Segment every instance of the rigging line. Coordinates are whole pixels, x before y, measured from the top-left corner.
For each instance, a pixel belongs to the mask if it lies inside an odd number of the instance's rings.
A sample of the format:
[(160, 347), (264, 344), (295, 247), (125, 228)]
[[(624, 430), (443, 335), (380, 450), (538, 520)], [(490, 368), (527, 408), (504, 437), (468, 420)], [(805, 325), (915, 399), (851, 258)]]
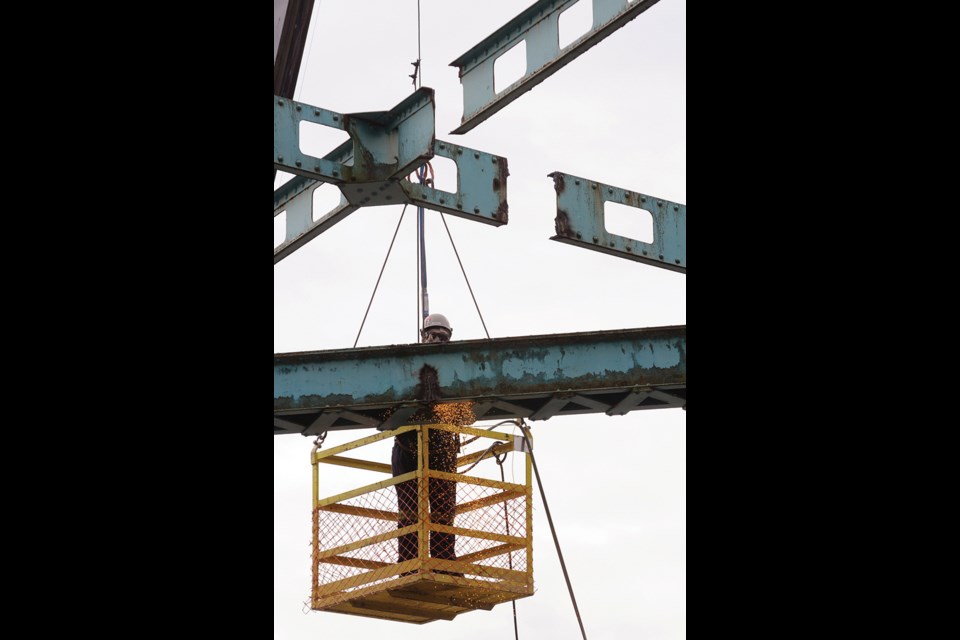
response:
[(399, 229), (403, 219), (407, 205), (404, 205), (402, 212), (389, 247), (383, 264), (365, 313), (361, 325), (352, 348), (356, 348), (361, 333), (381, 279)]
[[(421, 51), (421, 31), (420, 8), (420, 0), (417, 0), (417, 23), (418, 57), (417, 56), (418, 63), (422, 62)], [(418, 74), (419, 86), (422, 87), (422, 69), (419, 65), (417, 69)]]
[(416, 342), (418, 343), (422, 342), (422, 338), (421, 329), (422, 325), (420, 288), (420, 261), (419, 230), (419, 226), (415, 224), (415, 233), (416, 249), (415, 253), (416, 265), (416, 275), (415, 292), (417, 300), (416, 304), (417, 316)]
[(545, 511), (558, 554), (559, 559), (567, 586), (580, 628), (584, 640), (587, 640), (587, 638), (571, 584), (555, 530), (554, 525), (547, 502), (544, 490), (530, 441), (528, 428), (524, 423), (518, 424), (523, 433), (525, 442), (530, 455), (537, 482), (543, 502)]
[(491, 339), (475, 297), (456, 248), (450, 231), (446, 222), (444, 213), (440, 212), (440, 215), (443, 222), (452, 246), (456, 256), (467, 285), (476, 308), (487, 337), (487, 339)]

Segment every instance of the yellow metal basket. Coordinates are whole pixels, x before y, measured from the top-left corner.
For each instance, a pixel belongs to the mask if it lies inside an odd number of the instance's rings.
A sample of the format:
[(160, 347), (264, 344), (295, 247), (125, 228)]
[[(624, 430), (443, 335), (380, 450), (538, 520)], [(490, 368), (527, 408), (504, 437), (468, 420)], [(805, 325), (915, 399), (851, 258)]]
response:
[[(466, 611), (485, 609), (533, 594), (531, 460), (523, 451), (522, 436), (449, 424), (409, 425), (313, 454), (313, 559), (311, 608), (321, 610), (421, 624), (440, 619), (449, 620)], [(413, 431), (403, 439), (416, 443), (410, 450), (417, 463), (417, 470), (393, 477), (391, 465), (352, 457), (374, 444)], [(389, 477), (325, 498), (320, 498), (320, 465), (339, 465), (365, 471), (364, 476)], [(437, 436), (455, 442), (456, 462), (446, 466), (456, 474), (430, 468), (431, 443), (437, 456)], [(496, 465), (504, 462), (505, 456), (520, 456), (524, 484), (505, 482)], [(455, 508), (438, 506), (438, 496), (455, 496)], [(460, 442), (476, 444), (474, 453), (466, 453)], [(400, 503), (416, 506), (401, 513)], [(438, 540), (452, 545), (438, 547)]]

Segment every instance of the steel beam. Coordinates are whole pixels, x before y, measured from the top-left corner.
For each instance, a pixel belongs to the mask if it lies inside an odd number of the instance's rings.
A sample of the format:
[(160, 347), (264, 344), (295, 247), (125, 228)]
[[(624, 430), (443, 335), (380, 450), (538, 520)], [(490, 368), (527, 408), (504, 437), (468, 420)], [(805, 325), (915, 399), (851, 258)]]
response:
[(477, 419), (499, 419), (522, 416), (535, 420), (561, 415), (592, 413), (622, 414), (633, 410), (686, 407), (685, 325), (639, 329), (546, 335), (442, 343), (403, 345), (311, 352), (275, 354), (274, 433), (317, 433), (323, 430), (370, 428), (392, 428), (416, 417), (416, 412), (424, 408), (419, 387), (421, 371), (426, 364), (436, 370), (442, 402), (473, 401)]
[[(585, 2), (592, 2), (593, 28), (561, 50), (559, 46), (559, 19), (562, 12), (575, 4), (578, 0), (539, 0), (497, 30), (450, 64), (458, 68), (463, 91), (464, 110), (460, 126), (450, 133), (457, 134), (466, 133), (547, 78), (610, 34), (655, 4), (660, 0), (579, 0)], [(525, 75), (498, 93), (495, 88), (494, 69), (496, 60), (516, 45), (525, 41), (526, 57)]]
[[(284, 241), (273, 250), (275, 264), (361, 207), (396, 204), (411, 204), (496, 226), (506, 224), (508, 219), (507, 188), (508, 167), (506, 158), (435, 139), (433, 125), (434, 112), (433, 89), (421, 88), (390, 111), (353, 114), (343, 114), (275, 96), (275, 122), (274, 153), (275, 167), (294, 174), (293, 178), (274, 191), (274, 216), (286, 211)], [(352, 138), (321, 158), (309, 157), (301, 151), (299, 142), (300, 122), (312, 122), (346, 131)], [(436, 155), (451, 159), (457, 166), (457, 192), (449, 192), (412, 182), (408, 178), (412, 171)], [(321, 216), (313, 215), (313, 192), (323, 183), (333, 183), (341, 190), (342, 198), (338, 205)]]
[[(601, 252), (686, 274), (686, 205), (559, 172), (548, 174), (553, 178), (557, 199), (557, 212), (555, 220), (556, 235), (549, 239)], [(647, 210), (653, 217), (653, 242), (649, 243), (607, 232), (605, 224), (604, 202), (612, 202)]]
[[(313, 179), (331, 183), (374, 182), (402, 178), (433, 157), (435, 107), (433, 90), (422, 86), (390, 111), (343, 114), (274, 95), (274, 165), (276, 169)], [(353, 164), (337, 162), (327, 156), (319, 158), (305, 154), (299, 146), (301, 122), (310, 122), (346, 131), (353, 142)]]
[(508, 167), (506, 158), (438, 140), (434, 148), (435, 155), (453, 160), (457, 167), (457, 191), (452, 193), (408, 181), (402, 183), (408, 201), (412, 204), (492, 225), (499, 226), (508, 222), (507, 186)]

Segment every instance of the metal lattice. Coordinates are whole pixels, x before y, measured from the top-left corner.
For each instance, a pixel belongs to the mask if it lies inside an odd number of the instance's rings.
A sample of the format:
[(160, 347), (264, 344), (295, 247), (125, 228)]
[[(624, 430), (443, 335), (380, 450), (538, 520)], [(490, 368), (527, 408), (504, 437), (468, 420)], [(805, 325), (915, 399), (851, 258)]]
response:
[[(524, 485), (492, 478), (496, 457), (515, 449), (513, 435), (450, 425), (413, 425), (314, 454), (315, 470), (320, 463), (348, 466), (392, 475), (391, 465), (338, 455), (411, 431), (419, 444), (417, 470), (319, 500), (317, 490), (319, 473), (315, 471), (313, 609), (357, 613), (360, 606), (376, 611), (362, 614), (423, 622), (477, 608), (484, 608), (533, 593), (531, 524), (532, 518), (530, 462), (527, 455), (517, 452), (526, 462)], [(439, 463), (443, 452), (428, 452), (435, 435), (452, 438), (463, 433), (478, 436), (484, 447), (473, 453), (454, 450), (449, 463)], [(418, 620), (411, 613), (410, 604), (420, 598), (430, 611)], [(462, 473), (443, 472), (423, 463), (428, 460), (435, 467), (466, 471)], [(403, 607), (393, 603), (398, 593), (406, 599)]]

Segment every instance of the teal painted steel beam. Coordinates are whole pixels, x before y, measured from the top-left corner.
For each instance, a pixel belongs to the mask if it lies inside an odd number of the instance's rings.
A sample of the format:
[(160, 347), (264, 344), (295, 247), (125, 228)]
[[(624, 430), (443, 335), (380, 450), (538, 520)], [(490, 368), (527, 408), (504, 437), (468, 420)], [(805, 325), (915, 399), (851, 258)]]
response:
[[(433, 156), (435, 107), (433, 89), (422, 87), (389, 111), (343, 114), (274, 95), (274, 169), (317, 180), (334, 183), (375, 182), (406, 176)], [(310, 156), (300, 149), (300, 125), (304, 121), (346, 131), (350, 136), (353, 148), (352, 163), (348, 164), (329, 156), (340, 153), (342, 147), (322, 158)]]
[(366, 428), (392, 428), (411, 420), (428, 421), (421, 382), (431, 367), (435, 371), (441, 401), (472, 401), (478, 419), (502, 419), (521, 416), (537, 421), (555, 416), (590, 413), (620, 415), (633, 410), (686, 407), (685, 325), (650, 328), (517, 337), (496, 339), (275, 354), (274, 434), (293, 433), (314, 434), (326, 430)]
[[(686, 205), (560, 172), (548, 174), (553, 178), (557, 199), (557, 212), (555, 220), (556, 235), (549, 239), (605, 253), (682, 273), (686, 273)], [(653, 219), (653, 242), (649, 243), (607, 232), (605, 222), (605, 202), (612, 202), (642, 209), (650, 213)]]
[[(579, 0), (592, 3), (593, 27), (582, 36), (562, 49), (559, 46), (559, 19), (563, 11), (574, 5), (578, 0), (539, 0), (450, 64), (458, 68), (463, 91), (463, 114), (460, 126), (450, 133), (457, 134), (466, 133), (553, 74), (613, 32), (655, 4), (660, 0)], [(526, 60), (525, 73), (520, 79), (501, 91), (496, 91), (494, 75), (496, 60), (521, 42), (525, 43)]]
[[(317, 236), (362, 207), (396, 204), (411, 204), (496, 226), (506, 224), (508, 219), (507, 190), (508, 167), (506, 158), (433, 138), (433, 92), (423, 87), (389, 112), (341, 114), (314, 106), (283, 99), (275, 99), (275, 167), (296, 175), (274, 191), (274, 217), (286, 211), (284, 239), (274, 250), (274, 264), (278, 263)], [(321, 158), (306, 156), (299, 147), (299, 122), (313, 122), (347, 131), (352, 138)], [(408, 180), (411, 171), (436, 155), (451, 159), (457, 167), (457, 191), (448, 192)], [(341, 190), (341, 201), (333, 208), (319, 216), (314, 214), (313, 193), (323, 183), (333, 183)], [(399, 160), (391, 165), (385, 163), (392, 152)]]
[(457, 190), (454, 194), (410, 181), (401, 182), (408, 201), (412, 204), (447, 213), (463, 218), (498, 226), (508, 223), (507, 183), (508, 167), (506, 158), (438, 140), (434, 148), (435, 155), (453, 160), (457, 168)]

